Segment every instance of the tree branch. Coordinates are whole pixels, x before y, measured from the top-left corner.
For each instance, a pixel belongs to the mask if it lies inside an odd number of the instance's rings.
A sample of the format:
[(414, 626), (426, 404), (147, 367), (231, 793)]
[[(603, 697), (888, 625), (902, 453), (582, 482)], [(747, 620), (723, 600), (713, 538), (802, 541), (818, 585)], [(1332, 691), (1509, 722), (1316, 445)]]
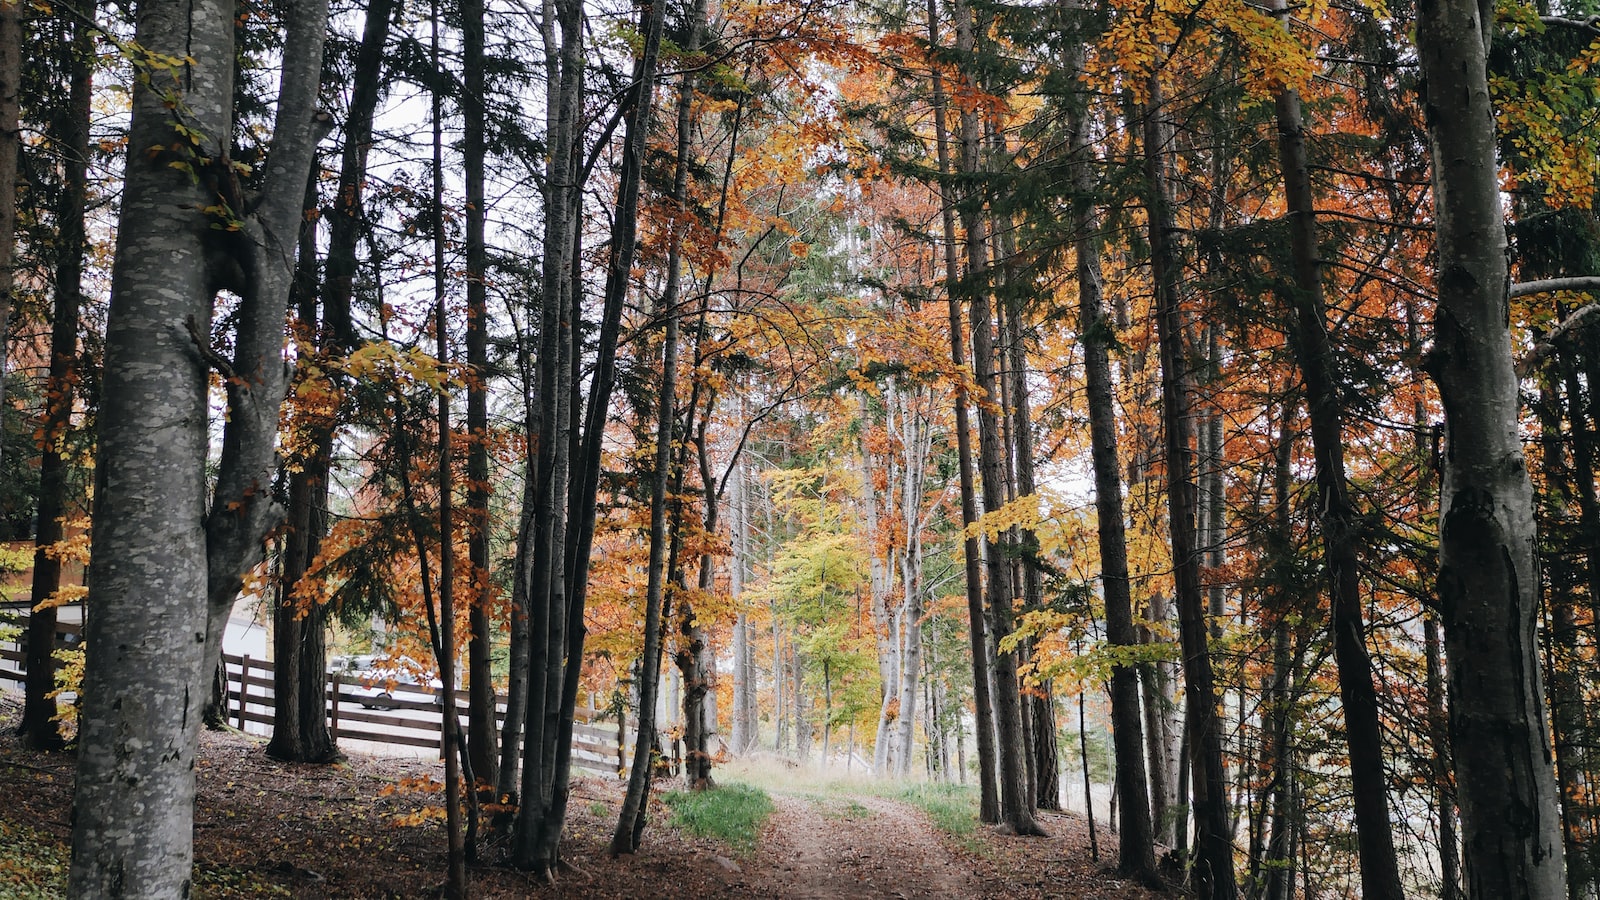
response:
[(1594, 323), (1600, 316), (1600, 304), (1590, 303), (1573, 312), (1564, 320), (1551, 329), (1532, 349), (1517, 362), (1516, 370), (1519, 377), (1527, 377), (1535, 367), (1557, 350), (1560, 343), (1582, 329)]
[(1573, 276), (1539, 280), (1514, 284), (1509, 288), (1508, 297), (1512, 299), (1536, 294), (1560, 291), (1600, 292), (1600, 276)]

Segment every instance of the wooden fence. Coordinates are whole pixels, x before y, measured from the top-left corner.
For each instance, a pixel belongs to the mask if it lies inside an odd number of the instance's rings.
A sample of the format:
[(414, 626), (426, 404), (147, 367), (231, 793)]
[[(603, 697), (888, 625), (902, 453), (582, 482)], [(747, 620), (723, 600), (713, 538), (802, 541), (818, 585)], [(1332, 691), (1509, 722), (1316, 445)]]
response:
[[(383, 699), (384, 710), (366, 709), (355, 691), (363, 686), (360, 679), (338, 672), (331, 674), (325, 691), (329, 728), (335, 740), (345, 739), (443, 750), (443, 712), (434, 690), (424, 686), (407, 686), (407, 693), (426, 695), (428, 699), (408, 699), (399, 695)], [(574, 714), (572, 766), (612, 776), (625, 771), (628, 748), (636, 723), (629, 719), (620, 730), (615, 722), (604, 722), (601, 711), (579, 708)], [(228, 676), (227, 705), (230, 720), (244, 731), (249, 724), (272, 725), (273, 663), (229, 654), (223, 655)], [(504, 722), (506, 695), (496, 694), (496, 725)], [(465, 694), (457, 693), (457, 717), (465, 729)]]
[[(432, 689), (420, 685), (408, 689), (429, 699), (385, 698), (383, 710), (365, 709), (355, 691), (362, 687), (360, 680), (338, 672), (330, 674), (325, 691), (328, 724), (334, 740), (356, 740), (388, 745), (443, 750), (443, 711)], [(226, 704), (227, 720), (242, 730), (267, 734), (273, 722), (274, 667), (271, 661), (224, 653), (224, 663), (228, 678)], [(606, 775), (624, 773), (635, 722), (604, 721), (602, 712), (581, 708), (574, 711), (572, 767)], [(22, 645), (0, 644), (0, 680), (21, 684), (25, 679), (26, 656)], [(496, 695), (497, 725), (504, 723), (506, 696)], [(457, 717), (465, 728), (465, 696), (457, 694)], [(59, 623), (59, 635), (77, 634), (77, 624)], [(26, 631), (26, 619), (18, 616), (21, 627)]]

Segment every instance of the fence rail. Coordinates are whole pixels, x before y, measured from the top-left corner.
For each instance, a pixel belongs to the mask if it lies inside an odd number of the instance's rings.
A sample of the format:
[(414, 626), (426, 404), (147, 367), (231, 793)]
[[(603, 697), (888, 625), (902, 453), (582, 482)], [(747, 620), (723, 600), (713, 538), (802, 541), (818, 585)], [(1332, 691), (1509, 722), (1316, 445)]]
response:
[[(350, 680), (343, 672), (329, 674), (324, 693), (329, 729), (336, 742), (341, 739), (443, 751), (443, 711), (436, 697), (418, 700), (397, 696), (383, 701), (384, 710), (367, 709), (354, 691), (361, 686), (360, 680)], [(270, 660), (253, 659), (247, 655), (223, 654), (228, 681), (224, 700), (227, 720), (245, 732), (266, 733), (273, 723), (274, 667)], [(572, 766), (599, 774), (616, 775), (626, 770), (627, 750), (636, 722), (600, 724), (607, 718), (602, 711), (579, 708), (574, 713)], [(22, 644), (0, 644), (0, 681), (25, 682), (26, 654)], [(496, 694), (496, 725), (503, 724), (507, 696)], [(78, 634), (80, 629), (76, 623), (58, 623), (58, 638)], [(458, 719), (464, 727), (467, 708), (459, 695), (456, 704)], [(413, 686), (407, 692), (433, 696), (436, 692), (425, 686)], [(14, 616), (26, 633), (26, 616)]]

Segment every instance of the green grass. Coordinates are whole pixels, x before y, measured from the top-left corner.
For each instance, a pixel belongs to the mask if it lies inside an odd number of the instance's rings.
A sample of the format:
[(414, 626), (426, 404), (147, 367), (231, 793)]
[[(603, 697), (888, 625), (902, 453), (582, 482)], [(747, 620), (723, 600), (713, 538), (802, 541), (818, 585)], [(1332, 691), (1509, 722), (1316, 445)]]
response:
[(671, 811), (671, 824), (695, 835), (720, 840), (742, 854), (753, 851), (762, 826), (774, 809), (770, 796), (761, 789), (738, 783), (728, 783), (703, 791), (675, 791), (664, 794), (662, 800)]
[(902, 786), (887, 795), (926, 812), (935, 827), (949, 835), (964, 849), (976, 855), (986, 857), (992, 855), (988, 845), (978, 838), (978, 792), (973, 786), (919, 783)]
[(902, 786), (892, 795), (897, 799), (923, 810), (940, 830), (959, 838), (972, 834), (977, 828), (978, 807), (976, 791), (967, 786), (917, 783)]

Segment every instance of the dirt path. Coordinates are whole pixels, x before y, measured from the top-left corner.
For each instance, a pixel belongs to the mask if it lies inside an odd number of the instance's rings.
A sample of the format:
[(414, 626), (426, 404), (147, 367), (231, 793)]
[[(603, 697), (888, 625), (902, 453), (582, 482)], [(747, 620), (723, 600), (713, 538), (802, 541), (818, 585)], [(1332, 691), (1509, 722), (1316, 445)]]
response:
[(898, 802), (872, 797), (774, 796), (776, 810), (766, 826), (757, 856), (750, 867), (770, 880), (761, 896), (811, 900), (831, 898), (933, 898), (966, 897), (975, 894), (974, 873), (949, 855), (933, 834), (933, 826), (921, 812)]

